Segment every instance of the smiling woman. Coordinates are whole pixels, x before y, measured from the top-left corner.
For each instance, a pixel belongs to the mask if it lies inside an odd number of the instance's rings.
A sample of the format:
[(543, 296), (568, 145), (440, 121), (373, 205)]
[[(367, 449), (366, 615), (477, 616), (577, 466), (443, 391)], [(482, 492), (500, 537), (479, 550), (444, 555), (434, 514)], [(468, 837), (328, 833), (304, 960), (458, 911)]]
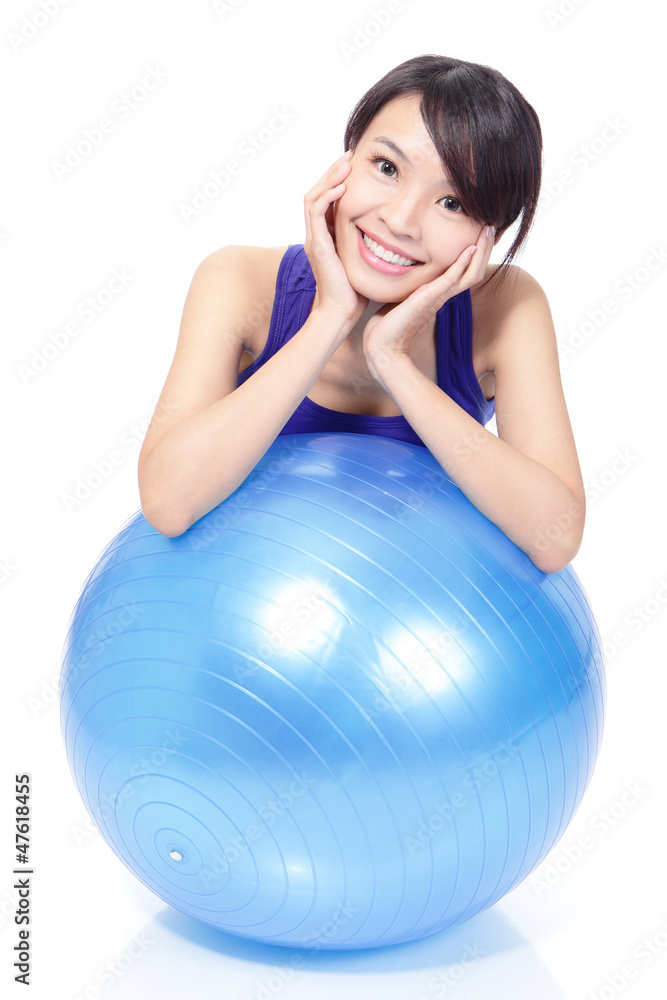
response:
[[(336, 249), (352, 285), (368, 298), (386, 302), (400, 302), (419, 286), (441, 276), (466, 249), (474, 247), (483, 227), (483, 220), (478, 220), (466, 211), (454, 185), (443, 172), (443, 164), (421, 116), (419, 96), (393, 98), (373, 118), (373, 127), (358, 137), (350, 130), (353, 143), (345, 194), (334, 207)], [(375, 273), (404, 280), (379, 282)]]
[[(388, 436), (426, 446), (472, 502), (547, 573), (562, 568), (578, 550), (584, 525), (584, 490), (560, 379), (556, 339), (546, 296), (535, 280), (513, 263), (532, 224), (540, 189), (541, 135), (536, 112), (504, 75), (488, 67), (435, 55), (412, 58), (389, 72), (358, 102), (347, 123), (343, 153), (305, 196), (305, 243), (269, 248), (230, 245), (210, 254), (198, 267), (186, 300), (176, 352), (158, 406), (169, 400), (170, 416), (149, 427), (139, 460), (139, 482), (144, 516), (164, 535), (179, 535), (238, 488), (278, 435), (327, 430)], [(495, 241), (516, 222), (517, 234), (499, 266), (488, 263)], [(485, 429), (495, 409), (498, 434)]]
[[(380, 130), (381, 112), (402, 99), (411, 104), (410, 132), (405, 138), (409, 152), (383, 134), (369, 141), (384, 144), (400, 161), (403, 171), (431, 170), (436, 197), (438, 186), (445, 195), (443, 209), (460, 213), (478, 222), (493, 225), (498, 239), (516, 219), (521, 219), (516, 235), (503, 261), (504, 268), (514, 259), (525, 241), (537, 207), (541, 178), (541, 131), (536, 113), (515, 87), (499, 73), (491, 68), (454, 60), (427, 56), (406, 62), (384, 77), (364, 95), (350, 115), (344, 137), (345, 148), (354, 150), (366, 139), (371, 123)], [(391, 176), (397, 176), (396, 167), (391, 163)], [(498, 277), (505, 273), (502, 266), (497, 272)]]

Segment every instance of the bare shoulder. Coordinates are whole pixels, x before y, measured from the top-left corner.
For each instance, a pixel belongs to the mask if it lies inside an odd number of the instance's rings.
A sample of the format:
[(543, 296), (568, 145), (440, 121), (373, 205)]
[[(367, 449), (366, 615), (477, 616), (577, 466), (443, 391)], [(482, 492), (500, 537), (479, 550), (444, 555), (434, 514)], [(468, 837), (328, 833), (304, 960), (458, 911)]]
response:
[(263, 269), (275, 265), (276, 269), (288, 246), (280, 246), (270, 247), (247, 245), (226, 245), (212, 252), (204, 259), (203, 263), (208, 263), (213, 266), (225, 268), (232, 266), (237, 269), (251, 271), (258, 268)]
[[(530, 273), (513, 264), (502, 279), (471, 290), (475, 352), (483, 357), (489, 371), (493, 371), (499, 354), (519, 344), (528, 333), (534, 338), (545, 338), (555, 344), (555, 333), (547, 297), (541, 285)], [(498, 270), (498, 265), (490, 265), (486, 276), (490, 277)]]
[(275, 294), (275, 286), (280, 262), (288, 246), (268, 247), (241, 245), (226, 245), (212, 252), (199, 265), (198, 271), (207, 275), (209, 280), (223, 295), (232, 294), (237, 308), (241, 308), (247, 319), (242, 331), (244, 350), (255, 358), (260, 354), (266, 344)]

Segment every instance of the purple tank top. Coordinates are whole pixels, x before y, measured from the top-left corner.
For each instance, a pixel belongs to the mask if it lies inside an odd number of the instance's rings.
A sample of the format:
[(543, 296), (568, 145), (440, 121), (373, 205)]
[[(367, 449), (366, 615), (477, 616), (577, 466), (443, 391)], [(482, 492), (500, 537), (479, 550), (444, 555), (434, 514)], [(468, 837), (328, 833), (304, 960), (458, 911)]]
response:
[[(495, 400), (486, 400), (472, 366), (472, 313), (470, 292), (466, 290), (447, 301), (438, 312), (436, 317), (437, 375), (438, 385), (478, 422), (485, 424), (492, 418)], [(237, 385), (241, 385), (303, 326), (309, 316), (317, 285), (302, 243), (288, 246), (279, 266), (276, 283), (276, 289), (267, 342), (260, 356), (239, 375)], [(316, 403), (306, 396), (280, 431), (278, 436), (295, 433), (340, 432), (363, 433), (389, 437), (425, 446), (404, 416), (372, 416), (336, 411)]]

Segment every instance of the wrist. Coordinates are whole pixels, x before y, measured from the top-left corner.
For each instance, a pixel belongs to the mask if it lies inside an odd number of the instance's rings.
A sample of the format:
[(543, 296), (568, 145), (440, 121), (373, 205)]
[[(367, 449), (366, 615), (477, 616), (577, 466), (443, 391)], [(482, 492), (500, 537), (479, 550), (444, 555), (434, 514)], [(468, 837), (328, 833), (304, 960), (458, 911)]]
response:
[(341, 342), (348, 336), (357, 321), (344, 310), (320, 302), (317, 306), (313, 308), (304, 326), (317, 328), (320, 336), (325, 336), (337, 342)]
[(408, 366), (414, 366), (407, 350), (396, 347), (382, 347), (370, 348), (366, 347), (365, 352), (366, 359), (369, 370), (375, 379), (389, 391), (389, 384), (400, 370)]

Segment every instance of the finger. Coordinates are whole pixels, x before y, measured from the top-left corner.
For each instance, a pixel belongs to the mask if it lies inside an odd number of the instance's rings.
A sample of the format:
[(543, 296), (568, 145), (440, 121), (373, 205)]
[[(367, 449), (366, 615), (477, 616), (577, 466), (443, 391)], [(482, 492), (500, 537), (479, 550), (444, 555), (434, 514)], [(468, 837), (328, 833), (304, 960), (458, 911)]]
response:
[(322, 185), (317, 185), (306, 195), (304, 199), (307, 211), (313, 212), (317, 214), (323, 214), (331, 203), (338, 198), (341, 187), (347, 178), (347, 165), (344, 164), (332, 177), (328, 179), (326, 186)]
[(349, 170), (349, 164), (345, 162), (341, 162), (333, 166), (306, 195), (304, 201), (307, 224), (313, 216), (325, 214), (331, 204), (340, 196), (344, 189), (342, 185)]
[[(319, 195), (314, 197), (309, 193), (305, 200), (306, 246), (319, 255), (329, 256), (335, 253), (334, 230), (334, 204), (345, 192), (346, 188), (345, 181), (340, 182), (323, 190)], [(341, 174), (334, 173), (332, 180), (335, 182)], [(345, 177), (345, 169), (341, 175)]]
[(305, 215), (306, 227), (306, 244), (317, 248), (317, 252), (326, 255), (335, 254), (333, 218), (333, 203), (344, 194), (346, 188), (344, 182), (330, 189), (319, 199), (307, 206)]
[(453, 289), (457, 289), (463, 278), (467, 273), (473, 262), (480, 252), (477, 242), (466, 247), (444, 273), (436, 278), (425, 287), (431, 287), (433, 293), (439, 296), (441, 292), (450, 295)]
[[(465, 248), (459, 256), (440, 278), (436, 279), (432, 284), (436, 285), (442, 278), (444, 290), (455, 288), (457, 292), (462, 290), (482, 279), (485, 275), (495, 238), (495, 228), (488, 226), (482, 226), (476, 242)], [(438, 292), (441, 286), (436, 286)]]
[(309, 200), (314, 202), (318, 198), (335, 184), (341, 176), (345, 176), (350, 166), (350, 157), (347, 152), (343, 157), (334, 162), (310, 190), (306, 196)]
[(475, 252), (471, 253), (467, 268), (464, 273), (466, 281), (473, 284), (485, 277), (488, 265), (495, 241), (495, 227), (486, 225), (481, 228), (475, 247)]
[(305, 207), (306, 237), (304, 243), (307, 254), (312, 262), (317, 259), (323, 260), (334, 257), (336, 253), (334, 221), (335, 214), (334, 209), (335, 203), (344, 193), (346, 189), (345, 181), (350, 171), (353, 151), (349, 149), (331, 165), (320, 179), (307, 194), (304, 199)]
[(444, 273), (416, 289), (406, 302), (413, 298), (418, 317), (435, 314), (447, 300), (472, 285), (470, 268), (472, 263), (478, 255), (483, 256), (482, 251), (478, 243), (466, 247)]
[(495, 244), (495, 236), (496, 232), (495, 227), (490, 225), (482, 226), (477, 242), (478, 252), (475, 256), (479, 259), (475, 262), (480, 267), (483, 260), (485, 266), (490, 259), (491, 253)]

